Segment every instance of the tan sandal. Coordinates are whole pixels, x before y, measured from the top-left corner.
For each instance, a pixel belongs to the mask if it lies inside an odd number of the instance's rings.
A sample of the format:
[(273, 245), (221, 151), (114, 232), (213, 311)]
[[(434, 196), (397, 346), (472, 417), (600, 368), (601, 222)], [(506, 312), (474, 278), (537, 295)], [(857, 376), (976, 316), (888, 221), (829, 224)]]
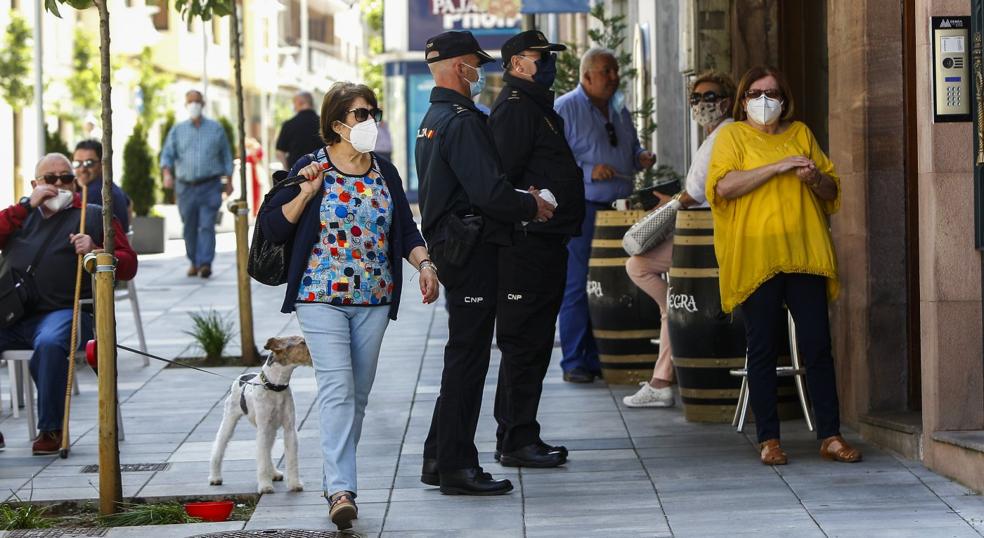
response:
[(788, 460), (787, 454), (781, 449), (779, 439), (770, 439), (760, 444), (761, 455), (760, 455), (762, 463), (766, 465), (783, 465), (787, 464)]
[(835, 435), (822, 440), (820, 452), (821, 457), (826, 460), (849, 463), (857, 462), (862, 460), (862, 454), (859, 450), (852, 447), (845, 441), (841, 435)]
[(329, 498), (330, 507), (329, 514), (331, 521), (336, 525), (339, 530), (346, 530), (352, 527), (351, 521), (357, 518), (358, 512), (357, 507), (354, 501), (354, 494), (348, 491), (341, 491), (336, 493)]

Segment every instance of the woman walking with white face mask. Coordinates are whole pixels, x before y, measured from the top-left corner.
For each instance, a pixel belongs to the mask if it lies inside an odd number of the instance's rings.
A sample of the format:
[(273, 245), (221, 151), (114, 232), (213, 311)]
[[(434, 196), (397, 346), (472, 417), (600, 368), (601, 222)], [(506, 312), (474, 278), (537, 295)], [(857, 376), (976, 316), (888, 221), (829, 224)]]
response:
[(791, 92), (781, 73), (770, 67), (751, 68), (740, 81), (733, 113), (735, 123), (721, 129), (714, 146), (705, 190), (714, 218), (714, 245), (720, 269), (720, 291), (723, 311), (730, 312), (740, 305), (745, 318), (750, 402), (755, 415), (761, 462), (771, 465), (787, 463), (787, 456), (780, 447), (776, 389), (777, 340), (784, 321), (784, 304), (795, 320), (798, 348), (806, 368), (806, 380), (817, 421), (817, 438), (822, 441), (820, 451), (822, 458), (844, 462), (860, 461), (861, 453), (847, 444), (840, 434), (839, 411), (827, 309), (828, 301), (836, 297), (838, 289), (836, 259), (829, 230), (828, 217), (840, 208), (840, 181), (833, 166), (806, 125), (792, 120), (794, 108)]
[(334, 84), (324, 98), (321, 113), (321, 135), (328, 146), (296, 161), (290, 175), (304, 175), (309, 181), (280, 191), (260, 212), (259, 221), (268, 237), (277, 244), (292, 241), (286, 296), (282, 312), (295, 311), (312, 356), (318, 386), (321, 444), (324, 461), (324, 490), (330, 504), (330, 517), (340, 530), (348, 528), (358, 512), (354, 500), (357, 492), (356, 451), (383, 336), (389, 320), (396, 319), (402, 285), (402, 257), (420, 271), (420, 288), (424, 304), (436, 300), (438, 292), (437, 273), (414, 221), (396, 168), (373, 154), (381, 112), (374, 94), (367, 86), (341, 82)]

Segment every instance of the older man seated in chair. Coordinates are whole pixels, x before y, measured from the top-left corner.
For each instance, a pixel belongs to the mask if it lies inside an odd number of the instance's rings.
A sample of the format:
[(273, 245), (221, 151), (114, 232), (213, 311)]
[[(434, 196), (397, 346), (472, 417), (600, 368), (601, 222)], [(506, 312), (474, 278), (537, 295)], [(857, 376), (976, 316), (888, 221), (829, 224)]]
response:
[[(33, 443), (33, 455), (55, 454), (59, 451), (66, 391), (77, 257), (103, 248), (102, 207), (89, 204), (86, 213), (85, 233), (80, 235), (81, 200), (71, 162), (62, 154), (48, 154), (37, 164), (32, 193), (0, 212), (0, 252), (7, 263), (35, 285), (28, 285), (32, 296), (25, 302), (28, 310), (22, 318), (5, 328), (0, 328), (0, 352), (10, 349), (34, 349), (30, 370), (38, 391), (39, 436)], [(132, 280), (137, 270), (137, 259), (118, 220), (112, 220), (115, 233), (116, 279)], [(79, 312), (79, 348), (92, 336), (93, 319), (89, 313)], [(80, 298), (92, 297), (90, 278), (83, 275)]]

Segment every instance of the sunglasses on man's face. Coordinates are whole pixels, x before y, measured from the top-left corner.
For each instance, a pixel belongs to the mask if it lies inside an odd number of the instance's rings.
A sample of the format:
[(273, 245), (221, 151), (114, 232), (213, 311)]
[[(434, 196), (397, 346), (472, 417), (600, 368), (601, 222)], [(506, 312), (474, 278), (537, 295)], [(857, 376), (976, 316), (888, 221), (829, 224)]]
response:
[(382, 109), (355, 108), (348, 111), (348, 113), (354, 113), (357, 122), (363, 122), (372, 117), (377, 124), (382, 121), (383, 113)]
[(695, 105), (701, 102), (714, 103), (726, 97), (714, 91), (708, 91), (703, 93), (699, 93), (695, 92), (690, 94), (690, 101), (691, 105)]
[(53, 185), (57, 183), (68, 184), (72, 183), (76, 177), (74, 174), (46, 174), (39, 177), (35, 179), (37, 179), (45, 182), (46, 184)]
[(605, 123), (605, 128), (609, 137), (609, 141), (610, 145), (614, 147), (618, 145), (618, 140), (616, 132), (615, 127), (612, 122)]
[(750, 89), (745, 92), (745, 97), (749, 99), (756, 99), (764, 95), (770, 99), (782, 99), (783, 95), (779, 89), (769, 89), (765, 90), (757, 89)]
[(71, 163), (73, 169), (80, 169), (78, 168), (88, 169), (92, 168), (99, 162), (93, 159), (87, 159), (82, 161), (76, 160)]

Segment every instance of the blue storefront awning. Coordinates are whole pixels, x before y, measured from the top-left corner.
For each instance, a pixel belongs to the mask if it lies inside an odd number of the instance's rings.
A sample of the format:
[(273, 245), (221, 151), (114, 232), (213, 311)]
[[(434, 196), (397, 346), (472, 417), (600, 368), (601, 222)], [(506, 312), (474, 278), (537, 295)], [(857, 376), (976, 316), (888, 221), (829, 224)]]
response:
[(521, 12), (525, 14), (548, 13), (569, 13), (582, 12), (587, 13), (590, 9), (589, 0), (522, 0), (522, 5)]

